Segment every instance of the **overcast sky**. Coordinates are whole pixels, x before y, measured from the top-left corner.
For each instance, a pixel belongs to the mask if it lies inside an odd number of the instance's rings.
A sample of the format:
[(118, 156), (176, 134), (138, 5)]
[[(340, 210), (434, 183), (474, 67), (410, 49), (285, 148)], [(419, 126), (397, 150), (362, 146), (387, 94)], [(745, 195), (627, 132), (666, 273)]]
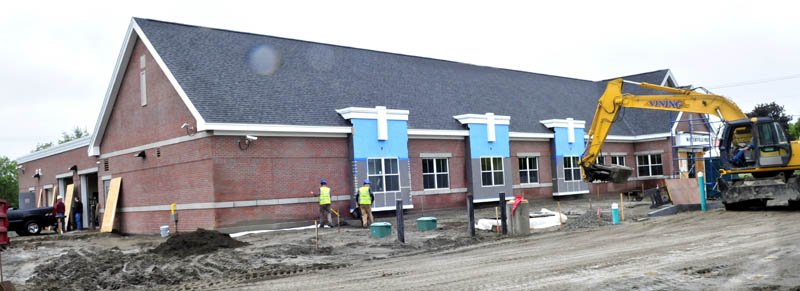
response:
[(649, 7), (642, 1), (527, 1), (523, 4), (501, 4), (497, 1), (466, 2), (412, 1), (394, 1), (394, 5), (379, 4), (374, 1), (355, 2), (335, 1), (282, 1), (278, 4), (261, 4), (268, 1), (195, 1), (80, 2), (66, 1), (6, 1), (0, 9), (0, 135), (0, 155), (15, 158), (27, 154), (39, 143), (58, 140), (61, 132), (78, 125), (92, 131), (131, 17), (140, 17), (384, 51), (591, 80), (598, 80), (667, 68), (671, 69), (680, 86), (691, 84), (708, 88), (737, 85), (711, 90), (733, 99), (745, 111), (751, 110), (755, 104), (774, 101), (786, 106), (788, 112), (800, 117), (800, 20), (798, 2), (734, 1), (660, 1)]

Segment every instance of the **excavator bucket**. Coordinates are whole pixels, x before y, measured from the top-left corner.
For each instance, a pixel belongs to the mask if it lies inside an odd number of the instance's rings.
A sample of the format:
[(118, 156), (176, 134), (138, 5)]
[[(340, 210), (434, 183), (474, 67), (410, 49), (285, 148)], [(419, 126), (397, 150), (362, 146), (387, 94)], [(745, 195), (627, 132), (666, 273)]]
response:
[(632, 175), (632, 168), (616, 165), (599, 165), (595, 164), (588, 167), (584, 167), (584, 171), (589, 182), (596, 181), (602, 181), (616, 183), (620, 183), (627, 182), (628, 178)]

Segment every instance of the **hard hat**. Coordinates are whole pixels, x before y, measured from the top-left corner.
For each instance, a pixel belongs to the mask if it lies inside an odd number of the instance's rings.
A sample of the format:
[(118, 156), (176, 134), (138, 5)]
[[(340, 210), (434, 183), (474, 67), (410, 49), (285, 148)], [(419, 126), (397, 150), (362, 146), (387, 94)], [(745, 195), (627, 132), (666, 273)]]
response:
[(321, 180), (320, 184), (327, 184), (326, 180), (322, 179), (324, 180)]
[(57, 195), (57, 199), (63, 199), (63, 196), (59, 195), (58, 197)]
[(364, 180), (363, 184), (364, 183), (365, 184), (371, 184), (369, 180), (368, 179)]

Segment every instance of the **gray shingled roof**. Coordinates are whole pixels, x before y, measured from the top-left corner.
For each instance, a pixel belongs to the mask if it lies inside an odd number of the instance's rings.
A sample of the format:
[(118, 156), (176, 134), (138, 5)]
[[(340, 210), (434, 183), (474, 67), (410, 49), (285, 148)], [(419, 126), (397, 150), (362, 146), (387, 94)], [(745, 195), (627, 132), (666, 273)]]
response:
[[(598, 98), (605, 88), (605, 81), (598, 82), (489, 67), (296, 40), (136, 18), (137, 23), (155, 48), (206, 122), (335, 126), (350, 125), (334, 110), (349, 107), (385, 106), (392, 109), (406, 109), (410, 111), (408, 126), (415, 129), (464, 129), (452, 116), (461, 114), (490, 112), (511, 116), (511, 131), (550, 133), (539, 120), (571, 117), (591, 122)], [(618, 122), (610, 134), (626, 135), (665, 132), (669, 129), (669, 113), (657, 111), (627, 110), (623, 122)], [(251, 68), (249, 55), (258, 47), (267, 47), (280, 56), (280, 66), (273, 74), (258, 74)], [(634, 80), (660, 84), (667, 71), (663, 70), (625, 77)]]

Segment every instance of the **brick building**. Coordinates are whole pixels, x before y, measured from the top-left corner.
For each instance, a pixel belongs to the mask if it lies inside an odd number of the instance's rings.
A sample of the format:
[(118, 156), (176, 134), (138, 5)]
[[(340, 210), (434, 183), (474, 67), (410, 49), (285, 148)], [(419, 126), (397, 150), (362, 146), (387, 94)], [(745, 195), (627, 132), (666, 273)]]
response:
[[(333, 192), (333, 207), (343, 211), (351, 206), (351, 196), (364, 179), (369, 179), (376, 194), (375, 210), (393, 209), (395, 199), (402, 199), (407, 209), (434, 209), (464, 207), (467, 193), (473, 193), (477, 202), (496, 201), (499, 191), (533, 199), (567, 195), (614, 193), (654, 183), (673, 173), (671, 132), (682, 131), (673, 120), (687, 117), (666, 112), (628, 109), (613, 127), (600, 162), (620, 164), (634, 168), (634, 175), (625, 184), (583, 183), (576, 161), (584, 151), (585, 136), (606, 81), (591, 81), (495, 68), (144, 19), (132, 19), (91, 138), (82, 139), (20, 158), (20, 192), (58, 188), (61, 193), (67, 184), (74, 184), (88, 211), (95, 200), (103, 206), (110, 178), (123, 177), (118, 212), (121, 233), (154, 233), (169, 220), (169, 204), (176, 203), (181, 215), (180, 231), (201, 227), (213, 229), (252, 224), (314, 219), (317, 214), (316, 188), (320, 179), (326, 179)], [(629, 80), (672, 86), (677, 85), (669, 69), (623, 77)], [(644, 89), (624, 87), (625, 93), (658, 94)]]

